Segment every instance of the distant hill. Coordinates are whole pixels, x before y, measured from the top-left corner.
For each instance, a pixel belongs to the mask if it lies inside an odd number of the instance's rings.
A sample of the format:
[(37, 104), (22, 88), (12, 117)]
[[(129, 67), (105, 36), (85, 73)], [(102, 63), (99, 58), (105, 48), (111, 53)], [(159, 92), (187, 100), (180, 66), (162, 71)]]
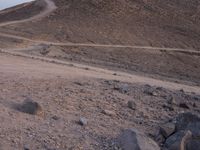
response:
[(40, 35), (39, 37), (43, 39), (62, 41), (100, 43), (129, 44), (134, 45), (155, 46), (199, 49), (200, 47), (200, 2), (197, 0), (54, 0), (58, 7), (58, 8), (51, 16), (38, 22), (25, 24), (20, 30), (30, 34), (34, 37)]

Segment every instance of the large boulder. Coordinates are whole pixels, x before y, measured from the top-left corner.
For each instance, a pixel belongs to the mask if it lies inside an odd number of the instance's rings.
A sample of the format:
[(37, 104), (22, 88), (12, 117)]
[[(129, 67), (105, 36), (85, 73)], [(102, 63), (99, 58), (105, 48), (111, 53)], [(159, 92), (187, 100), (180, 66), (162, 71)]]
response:
[(181, 131), (177, 132), (168, 138), (165, 143), (164, 147), (168, 150), (186, 150), (186, 143), (191, 139), (192, 135), (193, 134), (189, 131)]
[(160, 150), (160, 149), (156, 142), (155, 142), (144, 134), (134, 129), (128, 129), (126, 130), (120, 135), (118, 139), (120, 144), (120, 147), (124, 150)]
[(200, 117), (197, 115), (190, 113), (184, 113), (180, 114), (174, 119), (176, 128), (175, 133), (168, 137), (165, 142), (164, 144), (164, 148), (168, 150), (200, 150), (199, 145), (200, 147)]
[(176, 121), (176, 131), (186, 130), (190, 130), (192, 133), (193, 137), (200, 137), (200, 117), (194, 114), (190, 113), (181, 113), (183, 114), (179, 114), (175, 121)]
[(186, 150), (200, 150), (200, 140), (198, 139), (189, 139), (191, 140), (187, 141), (186, 146)]

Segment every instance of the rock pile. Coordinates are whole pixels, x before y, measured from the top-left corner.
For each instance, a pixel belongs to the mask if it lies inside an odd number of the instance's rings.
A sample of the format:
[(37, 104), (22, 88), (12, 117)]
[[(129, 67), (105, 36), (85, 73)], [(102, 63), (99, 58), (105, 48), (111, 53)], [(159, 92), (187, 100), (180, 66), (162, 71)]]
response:
[(156, 136), (156, 140), (162, 145), (164, 150), (200, 150), (200, 117), (194, 114), (190, 113), (181, 113), (183, 114), (179, 114), (172, 122), (169, 122), (160, 126), (160, 129), (158, 135)]

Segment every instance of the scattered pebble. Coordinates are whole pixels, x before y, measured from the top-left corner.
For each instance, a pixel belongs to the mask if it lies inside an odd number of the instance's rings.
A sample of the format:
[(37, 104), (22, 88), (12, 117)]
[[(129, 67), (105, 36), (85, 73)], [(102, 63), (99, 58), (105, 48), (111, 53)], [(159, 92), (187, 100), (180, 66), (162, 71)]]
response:
[(136, 110), (136, 103), (133, 101), (128, 101), (128, 107), (133, 110)]
[(83, 126), (86, 126), (87, 124), (88, 123), (86, 118), (82, 117), (79, 119), (79, 124)]
[(112, 111), (108, 110), (103, 110), (102, 113), (109, 116), (114, 116), (116, 114)]
[(185, 103), (181, 103), (180, 102), (179, 107), (186, 109), (190, 109), (190, 107)]

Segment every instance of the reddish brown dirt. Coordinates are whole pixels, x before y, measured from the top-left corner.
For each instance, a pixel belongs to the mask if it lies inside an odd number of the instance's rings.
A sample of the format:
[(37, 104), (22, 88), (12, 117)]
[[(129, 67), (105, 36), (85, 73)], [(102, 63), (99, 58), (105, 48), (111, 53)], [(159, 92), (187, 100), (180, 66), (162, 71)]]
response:
[[(147, 2), (140, 0), (135, 1), (129, 0), (128, 1), (122, 0), (108, 0), (96, 1), (98, 0), (91, 1), (87, 0), (79, 1), (72, 1), (58, 0), (55, 1), (59, 8), (50, 16), (38, 22), (16, 26), (15, 29), (23, 32), (19, 32), (16, 34), (21, 35), (32, 36), (36, 38), (61, 41), (69, 41), (81, 43), (82, 42), (114, 44), (123, 44), (147, 46), (170, 47), (199, 49), (200, 30), (199, 29), (199, 4), (198, 0), (183, 0), (185, 1), (177, 0), (176, 1), (170, 0), (167, 1), (163, 0), (155, 1), (151, 0)], [(12, 28), (8, 27), (8, 31)]]
[[(199, 55), (186, 51), (190, 49), (199, 50), (200, 31), (199, 26), (199, 2), (195, 0), (164, 0), (154, 1), (110, 0), (94, 1), (84, 0), (73, 0), (68, 1), (62, 0), (54, 0), (58, 8), (53, 12), (55, 8), (51, 1), (45, 0), (49, 4), (41, 11), (37, 12), (38, 7), (29, 4), (17, 10), (15, 16), (10, 9), (8, 15), (19, 20), (4, 23), (7, 15), (0, 13), (1, 26), (0, 51), (0, 118), (1, 122), (0, 135), (0, 149), (7, 150), (23, 149), (60, 150), (69, 149), (76, 150), (80, 149), (115, 150), (120, 149), (115, 139), (124, 128), (135, 128), (144, 132), (151, 137), (160, 124), (174, 117), (181, 112), (191, 112), (199, 114), (200, 96), (199, 78), (200, 80)], [(27, 97), (41, 104), (44, 115), (40, 116), (30, 115), (19, 111), (15, 106), (22, 104)], [(184, 52), (156, 50), (152, 49), (136, 49), (105, 47), (95, 47), (100, 44), (115, 45), (133, 45), (172, 48), (185, 48)], [(88, 125), (82, 127), (78, 122), (81, 116), (87, 118)], [(131, 100), (136, 103), (136, 110), (129, 109), (126, 103)], [(30, 18), (20, 14), (25, 12), (33, 7), (33, 13)], [(188, 108), (180, 108), (180, 103), (184, 103)], [(69, 46), (69, 41), (78, 46)], [(80, 43), (86, 43), (90, 46), (81, 46)]]
[(39, 1), (28, 3), (23, 4), (10, 8), (6, 9), (0, 12), (0, 23), (10, 21), (16, 20), (20, 20), (28, 18), (37, 14), (44, 9), (45, 5), (45, 3), (41, 0)]
[[(57, 64), (24, 58), (1, 54), (0, 58), (0, 117), (2, 121), (0, 131), (0, 148), (13, 150), (26, 148), (33, 149), (54, 149), (58, 150), (71, 149), (106, 149), (116, 149), (117, 143), (115, 143), (115, 139), (123, 128), (136, 128), (148, 134), (154, 134), (159, 124), (164, 122), (176, 115), (182, 111), (187, 111), (199, 113), (199, 105), (200, 95), (189, 92), (189, 94), (179, 90), (168, 90), (163, 88), (135, 83), (136, 79), (129, 79), (123, 75), (117, 76), (101, 72), (73, 67), (69, 67)], [(32, 99), (40, 104), (44, 112), (45, 116), (34, 116), (18, 111), (14, 106), (21, 104), (27, 97)], [(77, 123), (80, 117), (85, 117), (89, 123), (85, 127), (81, 126)], [(135, 111), (127, 107), (127, 101), (132, 100), (138, 105)], [(190, 109), (180, 108), (178, 103), (187, 103)], [(128, 90), (125, 94), (119, 89), (125, 86)], [(111, 116), (101, 112), (107, 110), (112, 112)], [(157, 93), (155, 96), (149, 95), (150, 90)], [(174, 104), (168, 104), (168, 101), (173, 97)], [(163, 85), (168, 84), (163, 81)], [(172, 89), (177, 86), (171, 86)], [(126, 80), (130, 82), (122, 82)]]

